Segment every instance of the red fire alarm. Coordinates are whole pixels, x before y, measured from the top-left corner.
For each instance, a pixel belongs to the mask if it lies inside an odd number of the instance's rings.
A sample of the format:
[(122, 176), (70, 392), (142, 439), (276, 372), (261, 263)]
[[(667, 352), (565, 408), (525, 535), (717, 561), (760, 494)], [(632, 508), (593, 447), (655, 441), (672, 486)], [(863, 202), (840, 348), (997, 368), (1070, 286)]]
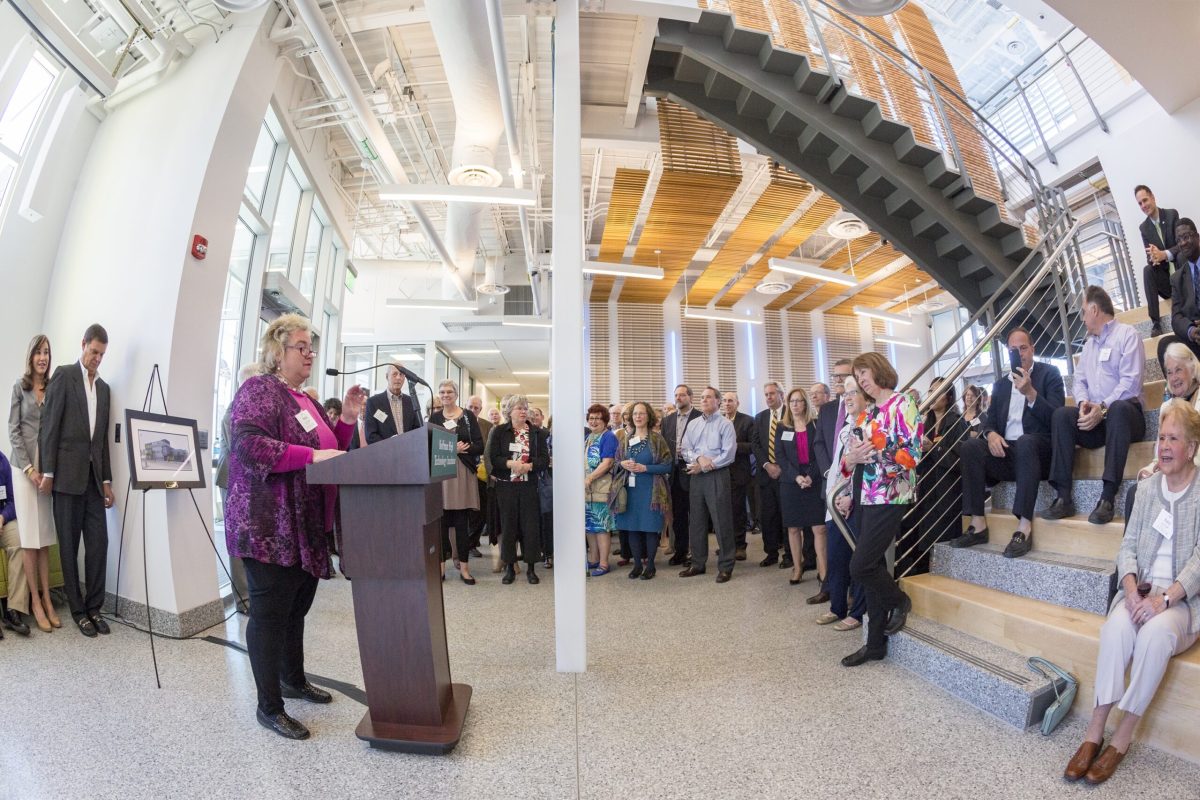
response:
[(205, 260), (208, 248), (208, 243), (206, 238), (198, 234), (194, 236), (191, 248), (191, 253), (192, 257), (198, 260)]

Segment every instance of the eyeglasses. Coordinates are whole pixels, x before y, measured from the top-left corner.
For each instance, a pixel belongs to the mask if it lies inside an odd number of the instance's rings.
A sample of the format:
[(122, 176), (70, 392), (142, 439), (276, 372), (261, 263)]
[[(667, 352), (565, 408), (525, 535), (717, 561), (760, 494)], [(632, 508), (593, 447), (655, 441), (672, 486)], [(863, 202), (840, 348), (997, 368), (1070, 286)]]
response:
[(843, 382), (852, 375), (848, 374), (842, 374), (834, 373), (831, 377), (833, 381), (838, 382)]
[(858, 396), (861, 394), (859, 390), (848, 390), (844, 392), (843, 397), (849, 397)]
[(298, 351), (305, 358), (317, 355), (318, 351), (307, 344), (301, 344), (299, 345), (285, 345), (285, 349), (293, 349)]

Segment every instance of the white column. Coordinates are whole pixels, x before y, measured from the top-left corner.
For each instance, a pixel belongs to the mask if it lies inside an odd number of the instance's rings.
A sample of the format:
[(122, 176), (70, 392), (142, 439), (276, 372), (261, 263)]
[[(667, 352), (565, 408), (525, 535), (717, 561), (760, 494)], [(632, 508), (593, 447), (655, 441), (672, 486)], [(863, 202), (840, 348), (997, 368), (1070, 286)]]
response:
[[(580, 431), (584, 424), (583, 292), (582, 183), (579, 143), (581, 139), (581, 98), (578, 0), (560, 0), (556, 4), (553, 136), (553, 276), (552, 292), (553, 324), (551, 343), (552, 399), (559, 431)], [(555, 436), (555, 460), (560, 466), (554, 475), (555, 537), (555, 561), (561, 566), (555, 573), (556, 664), (559, 672), (581, 672), (586, 670), (586, 604), (584, 571), (577, 568), (585, 562), (583, 527), (584, 515), (584, 493), (578, 470), (571, 466), (584, 462), (583, 438), (576, 435)]]

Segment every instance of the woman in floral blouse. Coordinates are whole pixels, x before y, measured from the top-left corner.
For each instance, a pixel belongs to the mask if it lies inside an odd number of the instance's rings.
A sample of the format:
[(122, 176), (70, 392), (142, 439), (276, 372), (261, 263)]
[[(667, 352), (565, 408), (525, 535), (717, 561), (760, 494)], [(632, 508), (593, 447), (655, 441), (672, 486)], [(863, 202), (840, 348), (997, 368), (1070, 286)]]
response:
[(920, 459), (923, 425), (915, 396), (910, 393), (896, 393), (898, 376), (889, 362), (878, 353), (868, 352), (855, 357), (852, 368), (860, 388), (874, 403), (853, 422), (852, 442), (844, 452), (840, 466), (843, 477), (852, 477), (855, 484), (860, 522), (857, 546), (851, 561), (851, 576), (866, 589), (869, 620), (867, 642), (862, 648), (841, 660), (844, 666), (856, 666), (866, 661), (883, 659), (887, 652), (886, 636), (900, 632), (911, 609), (911, 600), (897, 585), (886, 565), (885, 553), (900, 532), (902, 517), (915, 498), (916, 466)]

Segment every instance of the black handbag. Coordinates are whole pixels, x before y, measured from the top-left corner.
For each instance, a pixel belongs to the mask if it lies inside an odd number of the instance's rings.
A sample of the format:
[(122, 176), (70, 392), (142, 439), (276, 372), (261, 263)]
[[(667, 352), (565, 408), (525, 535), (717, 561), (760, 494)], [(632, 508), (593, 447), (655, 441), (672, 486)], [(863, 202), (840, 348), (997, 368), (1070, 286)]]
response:
[(542, 514), (550, 513), (553, 508), (553, 491), (552, 470), (544, 470), (536, 474), (537, 480), (537, 492), (539, 500), (539, 507)]

